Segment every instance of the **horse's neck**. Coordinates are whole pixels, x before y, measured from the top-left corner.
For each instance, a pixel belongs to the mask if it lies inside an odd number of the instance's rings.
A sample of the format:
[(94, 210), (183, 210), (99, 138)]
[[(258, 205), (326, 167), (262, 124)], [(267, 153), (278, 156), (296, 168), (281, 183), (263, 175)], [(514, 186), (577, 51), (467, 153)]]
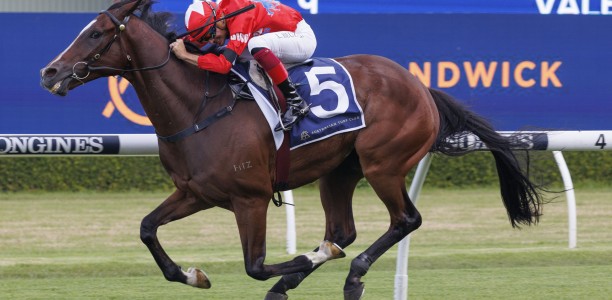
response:
[[(204, 73), (192, 68), (185, 70), (187, 66), (171, 55), (169, 62), (162, 68), (150, 71), (137, 72), (128, 77), (135, 89), (146, 113), (158, 133), (162, 135), (170, 135), (192, 125), (204, 94)], [(138, 51), (134, 54), (134, 69), (156, 65), (163, 61), (168, 53), (164, 51), (154, 51), (159, 54), (151, 54), (151, 48)], [(155, 57), (150, 59), (146, 57)]]

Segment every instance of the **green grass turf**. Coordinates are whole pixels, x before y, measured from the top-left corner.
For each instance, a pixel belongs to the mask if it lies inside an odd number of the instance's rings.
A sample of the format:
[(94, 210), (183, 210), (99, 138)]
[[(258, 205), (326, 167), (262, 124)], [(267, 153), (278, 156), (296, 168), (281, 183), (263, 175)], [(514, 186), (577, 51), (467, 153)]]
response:
[[(0, 299), (261, 299), (276, 280), (258, 281), (247, 276), (244, 269), (241, 250), (233, 214), (220, 209), (212, 209), (161, 227), (159, 233), (160, 241), (171, 257), (183, 267), (196, 266), (205, 269), (214, 285), (210, 290), (201, 290), (165, 280), (146, 248), (139, 240), (139, 221), (165, 198), (165, 193), (19, 193), (0, 195)], [(578, 248), (568, 250), (567, 211), (564, 194), (546, 205), (539, 225), (518, 230), (511, 228), (496, 189), (444, 190), (426, 188), (416, 204), (424, 218), (423, 226), (411, 236), (409, 267), (409, 298), (414, 299), (610, 299), (612, 294), (612, 187), (576, 191), (578, 215)], [(346, 250), (348, 258), (328, 262), (290, 293), (290, 299), (341, 299), (344, 280), (352, 257), (356, 256), (383, 233), (388, 226), (388, 216), (384, 206), (368, 188), (356, 192), (354, 208), (359, 238)], [(318, 245), (324, 233), (324, 216), (315, 189), (295, 190), (298, 254), (310, 251)], [(374, 264), (363, 280), (367, 284), (364, 299), (393, 299), (396, 246)], [(285, 209), (270, 206), (268, 220), (267, 263), (278, 263), (294, 257), (285, 253)]]

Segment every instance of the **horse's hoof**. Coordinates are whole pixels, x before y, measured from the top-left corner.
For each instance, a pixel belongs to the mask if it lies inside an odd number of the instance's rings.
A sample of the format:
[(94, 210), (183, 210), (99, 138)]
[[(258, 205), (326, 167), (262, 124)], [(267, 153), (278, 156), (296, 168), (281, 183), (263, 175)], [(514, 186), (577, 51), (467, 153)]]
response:
[(264, 299), (265, 300), (286, 300), (288, 299), (288, 295), (279, 293), (270, 292), (269, 291)]
[(346, 257), (346, 255), (342, 248), (335, 243), (333, 243), (329, 241), (324, 241), (321, 245), (325, 244), (329, 250), (328, 250), (330, 253), (330, 259), (335, 259), (342, 258)]
[(365, 287), (363, 283), (360, 283), (358, 287), (354, 289), (347, 291), (345, 289), (344, 294), (344, 299), (347, 300), (357, 300), (361, 299), (365, 291)]
[(211, 283), (206, 273), (203, 271), (199, 269), (191, 267), (192, 268), (189, 268), (187, 272), (182, 271), (187, 278), (186, 283), (191, 286), (204, 289), (208, 289), (211, 287)]

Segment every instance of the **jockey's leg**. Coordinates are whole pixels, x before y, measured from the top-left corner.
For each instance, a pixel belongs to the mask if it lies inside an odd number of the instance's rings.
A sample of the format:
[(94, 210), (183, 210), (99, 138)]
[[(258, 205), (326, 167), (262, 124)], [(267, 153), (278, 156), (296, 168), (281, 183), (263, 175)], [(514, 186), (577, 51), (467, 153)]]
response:
[(272, 32), (253, 37), (249, 40), (248, 47), (249, 51), (257, 62), (261, 65), (271, 78), (274, 84), (278, 86), (287, 101), (288, 107), (281, 123), (276, 130), (289, 130), (293, 124), (305, 116), (309, 110), (308, 106), (297, 92), (294, 85), (289, 78), (283, 63), (298, 63), (303, 62), (312, 57), (317, 45), (316, 37), (310, 26), (303, 20), (297, 24), (295, 31)]
[(262, 67), (270, 77), (275, 85), (277, 85), (281, 92), (282, 92), (287, 104), (287, 109), (282, 118), (281, 123), (276, 127), (275, 131), (286, 130), (290, 130), (293, 125), (304, 117), (309, 111), (309, 107), (298, 93), (294, 85), (288, 76), (288, 73), (283, 64), (270, 49), (261, 47), (250, 50), (254, 58)]

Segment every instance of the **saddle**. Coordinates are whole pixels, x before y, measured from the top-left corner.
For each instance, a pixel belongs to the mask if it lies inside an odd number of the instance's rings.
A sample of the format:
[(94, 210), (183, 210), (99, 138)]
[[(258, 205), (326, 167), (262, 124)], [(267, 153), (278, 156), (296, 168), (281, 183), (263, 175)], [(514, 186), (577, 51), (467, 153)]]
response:
[[(236, 99), (250, 100), (254, 100), (253, 94), (247, 84), (250, 82), (266, 92), (267, 90), (268, 98), (273, 106), (279, 108), (285, 104), (279, 103), (284, 100), (282, 94), (272, 82), (270, 78), (260, 66), (253, 60), (249, 60), (236, 63), (234, 66), (234, 70), (238, 70), (238, 72), (230, 72), (229, 74), (228, 83)], [(311, 59), (304, 62), (293, 64), (284, 64), (288, 71), (295, 67), (312, 65), (313, 61)], [(243, 78), (236, 73), (245, 73), (239, 70), (248, 70), (248, 78)], [(298, 83), (295, 85), (299, 86), (301, 84)]]

